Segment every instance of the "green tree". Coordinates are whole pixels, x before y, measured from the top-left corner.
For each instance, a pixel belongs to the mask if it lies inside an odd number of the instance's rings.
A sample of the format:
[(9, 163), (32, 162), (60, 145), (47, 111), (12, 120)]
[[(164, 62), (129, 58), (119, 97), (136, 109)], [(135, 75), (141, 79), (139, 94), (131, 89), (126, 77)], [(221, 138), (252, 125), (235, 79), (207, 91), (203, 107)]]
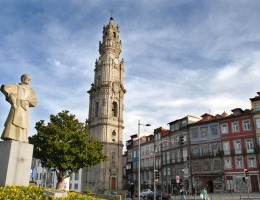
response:
[(37, 159), (41, 160), (42, 167), (49, 168), (56, 172), (58, 182), (56, 188), (60, 190), (62, 187), (62, 183), (64, 179), (68, 177), (73, 173), (78, 172), (79, 169), (96, 165), (103, 161), (107, 160), (107, 156), (103, 153), (103, 145), (99, 142), (92, 138), (88, 138), (88, 128), (85, 123), (81, 123), (76, 119), (74, 115), (69, 114), (69, 111), (61, 111), (56, 116), (52, 115), (50, 117), (50, 121), (46, 126), (43, 120), (37, 122), (35, 127), (38, 133), (29, 138), (29, 143), (34, 145), (33, 157)]

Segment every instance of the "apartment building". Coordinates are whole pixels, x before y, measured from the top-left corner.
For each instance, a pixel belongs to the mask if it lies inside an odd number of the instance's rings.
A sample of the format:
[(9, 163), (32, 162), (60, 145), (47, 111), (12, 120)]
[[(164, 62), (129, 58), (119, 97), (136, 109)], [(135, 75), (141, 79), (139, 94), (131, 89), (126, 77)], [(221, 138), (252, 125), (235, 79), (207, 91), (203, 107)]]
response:
[(185, 117), (168, 123), (170, 127), (169, 133), (161, 138), (167, 142), (162, 143), (162, 164), (163, 172), (162, 174), (163, 190), (173, 194), (178, 193), (178, 185), (183, 184), (186, 188), (191, 189), (191, 183), (190, 162), (190, 158), (188, 152), (190, 151), (189, 147), (189, 132), (188, 125), (200, 120), (199, 118), (189, 115)]
[[(249, 186), (250, 191), (255, 192), (259, 192), (259, 183), (258, 181), (259, 167), (257, 164), (258, 160), (256, 156), (257, 149), (256, 148), (256, 144), (252, 114), (251, 110), (247, 109), (243, 110), (240, 108), (235, 108), (230, 115), (220, 120), (219, 122), (221, 133), (221, 137), (223, 152), (224, 176), (224, 183), (226, 191), (239, 192), (246, 192)], [(246, 169), (251, 172), (249, 177), (247, 182), (244, 178), (245, 177), (244, 170)]]

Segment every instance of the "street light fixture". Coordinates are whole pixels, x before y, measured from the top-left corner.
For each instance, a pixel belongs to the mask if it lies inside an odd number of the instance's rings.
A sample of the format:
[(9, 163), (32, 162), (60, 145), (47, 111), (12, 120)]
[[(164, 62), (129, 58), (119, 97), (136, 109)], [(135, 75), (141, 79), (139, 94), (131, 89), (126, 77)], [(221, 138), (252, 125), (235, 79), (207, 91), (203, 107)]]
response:
[(138, 159), (139, 157), (138, 166), (138, 200), (140, 200), (140, 195), (141, 185), (140, 180), (141, 182), (140, 177), (140, 171), (141, 163), (140, 165), (141, 159), (141, 155), (140, 150), (141, 152), (140, 145), (140, 127), (141, 125), (144, 126), (152, 126), (149, 124), (141, 124), (140, 121), (139, 119), (138, 124)]

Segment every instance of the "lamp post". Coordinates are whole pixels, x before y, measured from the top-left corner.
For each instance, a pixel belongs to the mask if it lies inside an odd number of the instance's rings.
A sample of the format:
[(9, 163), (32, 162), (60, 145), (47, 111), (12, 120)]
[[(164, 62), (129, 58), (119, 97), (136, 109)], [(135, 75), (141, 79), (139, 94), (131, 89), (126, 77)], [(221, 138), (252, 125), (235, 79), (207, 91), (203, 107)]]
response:
[(156, 176), (155, 178), (156, 174), (156, 169), (155, 160), (157, 149), (160, 144), (164, 142), (171, 142), (172, 144), (172, 141), (170, 140), (163, 140), (159, 142), (156, 146), (154, 152), (154, 164), (153, 162), (154, 168), (154, 200), (156, 200)]
[(141, 155), (140, 150), (141, 152), (140, 145), (140, 127), (141, 125), (144, 126), (152, 126), (149, 124), (141, 124), (139, 119), (138, 122), (138, 160), (139, 158), (138, 163), (138, 200), (140, 200), (140, 195), (141, 185), (140, 181), (141, 181), (140, 175), (140, 171), (141, 163), (140, 165), (141, 159)]

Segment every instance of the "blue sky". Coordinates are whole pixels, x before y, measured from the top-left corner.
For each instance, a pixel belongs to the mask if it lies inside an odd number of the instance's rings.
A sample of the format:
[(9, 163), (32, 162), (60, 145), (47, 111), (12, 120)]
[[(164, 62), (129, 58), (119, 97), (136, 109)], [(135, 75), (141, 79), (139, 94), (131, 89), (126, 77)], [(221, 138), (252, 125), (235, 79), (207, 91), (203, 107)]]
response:
[[(107, 24), (112, 13), (115, 24), (120, 25), (120, 36), (123, 46), (121, 56), (125, 61), (125, 80), (124, 85), (126, 89), (124, 112), (124, 141), (128, 139), (130, 135), (137, 133), (139, 119), (143, 124), (150, 123), (152, 127), (142, 127), (140, 132), (152, 133), (155, 128), (162, 127), (167, 128), (170, 122), (187, 115), (200, 116), (205, 113), (215, 115), (225, 112), (230, 113), (233, 108), (239, 107), (243, 109), (251, 107), (249, 98), (256, 96), (256, 92), (260, 91), (260, 28), (259, 24), (260, 16), (260, 1), (256, 0), (193, 0), (133, 0), (129, 1), (109, 0), (46, 0), (42, 1), (30, 0), (0, 0), (0, 36), (1, 40), (0, 51), (0, 84), (5, 84), (19, 82), (21, 74), (28, 73), (32, 76), (31, 87), (37, 92), (38, 102), (37, 107), (30, 109), (30, 135), (36, 134), (35, 123), (41, 120), (49, 121), (50, 114), (56, 114), (63, 110), (68, 110), (83, 123), (88, 116), (88, 91), (94, 78), (94, 64), (99, 55), (98, 50), (99, 42), (102, 38), (103, 26)], [(1, 132), (10, 107), (2, 95), (0, 102), (0, 126)]]

